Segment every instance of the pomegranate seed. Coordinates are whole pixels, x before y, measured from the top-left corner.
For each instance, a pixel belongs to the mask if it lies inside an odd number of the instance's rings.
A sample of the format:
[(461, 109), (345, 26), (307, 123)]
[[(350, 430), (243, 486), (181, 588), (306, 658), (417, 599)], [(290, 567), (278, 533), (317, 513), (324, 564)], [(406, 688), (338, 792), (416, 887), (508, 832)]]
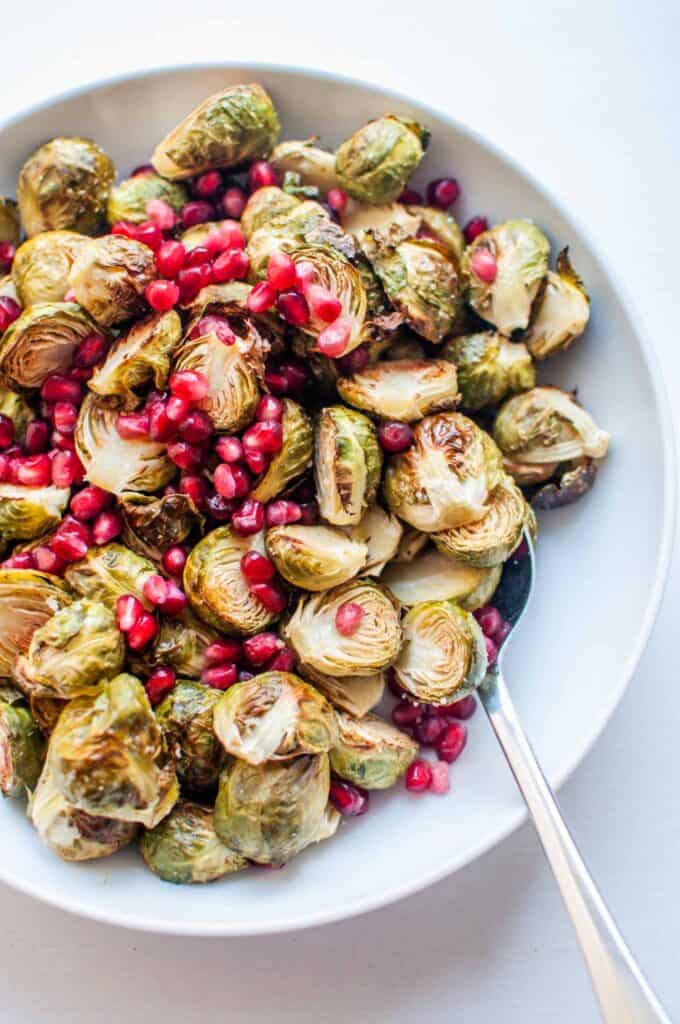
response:
[(8, 273), (11, 269), (16, 252), (16, 246), (9, 242), (0, 242), (0, 273)]
[(205, 650), (205, 659), (207, 664), (211, 665), (225, 663), (238, 663), (241, 659), (243, 655), (242, 645), (238, 640), (225, 639), (213, 642)]
[(497, 264), (494, 255), (486, 248), (481, 246), (473, 252), (470, 262), (471, 268), (476, 277), (485, 283), (493, 283), (496, 277), (497, 271)]
[(162, 243), (155, 255), (156, 268), (161, 275), (166, 278), (175, 278), (184, 266), (186, 255), (186, 250), (183, 244), (178, 241), (170, 240)]
[(246, 245), (245, 237), (239, 224), (233, 220), (225, 220), (219, 226), (219, 236), (220, 236), (223, 250), (245, 249)]
[(205, 510), (207, 503), (209, 490), (207, 481), (201, 476), (187, 474), (181, 476), (180, 483), (180, 492), (186, 494), (192, 501), (198, 510)]
[[(165, 402), (159, 399), (155, 399), (147, 404), (148, 423), (149, 423), (148, 435), (153, 441), (160, 442), (164, 442), (168, 441), (176, 435), (176, 425), (169, 420)], [(120, 424), (120, 415), (118, 421)]]
[(279, 314), (282, 318), (292, 325), (298, 327), (303, 327), (309, 322), (310, 316), (309, 308), (306, 300), (300, 292), (292, 290), (279, 293), (276, 303), (276, 307)]
[(161, 606), (164, 602), (167, 596), (167, 581), (161, 576), (155, 573), (148, 576), (144, 582), (143, 587), (143, 593), (147, 600), (154, 606)]
[(154, 311), (159, 312), (166, 312), (175, 306), (179, 300), (180, 294), (180, 290), (178, 286), (175, 282), (168, 280), (157, 280), (150, 283), (145, 290), (145, 296), (147, 301)]
[(130, 222), (124, 221), (117, 221), (111, 226), (110, 233), (113, 235), (119, 235), (136, 241), (136, 225)]
[(247, 253), (242, 249), (230, 249), (219, 256), (215, 261), (213, 265), (213, 272), (214, 280), (219, 283), (234, 280), (242, 280), (246, 278), (250, 267), (250, 262)]
[(221, 463), (215, 468), (213, 483), (218, 494), (228, 499), (245, 497), (250, 489), (251, 481), (249, 474), (242, 466), (235, 464)]
[(120, 437), (124, 439), (135, 440), (149, 437), (150, 429), (150, 420), (148, 412), (139, 412), (137, 413), (122, 413), (118, 415), (116, 426)]
[(447, 710), (450, 715), (457, 719), (466, 720), (472, 716), (476, 710), (477, 706), (476, 698), (472, 695), (468, 695), (449, 706)]
[(267, 671), (272, 671), (291, 672), (295, 670), (297, 662), (296, 656), (294, 652), (286, 648), (278, 653), (267, 666)]
[(431, 781), (429, 789), (431, 793), (438, 795), (443, 795), (449, 792), (450, 786), (448, 767), (446, 760), (440, 760), (431, 765)]
[(126, 633), (135, 625), (145, 610), (140, 600), (135, 596), (131, 594), (126, 594), (118, 597), (116, 603), (116, 610), (118, 626), (121, 632)]
[(265, 518), (267, 526), (284, 525), (300, 521), (302, 517), (301, 507), (298, 503), (284, 499), (280, 499), (267, 505), (265, 512)]
[(377, 433), (379, 442), (384, 451), (391, 453), (398, 453), (407, 450), (413, 442), (413, 432), (411, 428), (408, 424), (396, 421), (384, 421), (378, 427)]
[(468, 244), (472, 243), (477, 237), (488, 229), (488, 222), (486, 217), (481, 216), (477, 216), (469, 220), (464, 229), (464, 235), (465, 239)]
[(105, 338), (98, 334), (91, 334), (81, 342), (75, 352), (73, 362), (74, 367), (82, 369), (88, 369), (93, 367), (103, 359), (108, 349), (108, 344)]
[(75, 561), (84, 557), (92, 544), (92, 535), (88, 526), (68, 516), (61, 523), (52, 537), (49, 545), (54, 552), (67, 562)]
[(283, 442), (283, 431), (282, 424), (274, 420), (270, 420), (262, 422), (257, 422), (247, 429), (241, 438), (245, 451), (255, 451), (273, 454), (281, 450)]
[(199, 469), (202, 465), (205, 459), (205, 453), (203, 449), (184, 441), (171, 441), (167, 447), (167, 454), (171, 461), (181, 469), (188, 472)]
[(10, 480), (12, 473), (11, 467), (12, 459), (5, 454), (0, 454), (0, 483), (6, 482)]
[(189, 303), (197, 296), (204, 284), (202, 271), (201, 267), (189, 267), (179, 271), (177, 275), (177, 280), (180, 290), (180, 303), (185, 305)]
[(185, 230), (201, 223), (214, 220), (216, 215), (215, 209), (212, 203), (201, 200), (186, 203), (182, 208), (180, 214), (182, 225)]
[(360, 346), (347, 355), (337, 360), (337, 367), (344, 376), (349, 376), (360, 372), (365, 368), (369, 361), (369, 353), (366, 347)]
[(281, 614), (286, 608), (288, 603), (288, 599), (287, 595), (277, 583), (253, 583), (250, 587), (251, 592), (264, 607), (271, 613), (277, 615)]
[(265, 472), (269, 466), (271, 458), (267, 453), (253, 450), (244, 452), (244, 459), (249, 470), (256, 476)]
[(337, 631), (344, 636), (350, 636), (354, 635), (362, 622), (364, 615), (364, 610), (357, 602), (345, 602), (339, 606), (336, 612), (335, 619), (335, 626)]
[(398, 202), (407, 205), (423, 205), (424, 200), (422, 194), (415, 190), (406, 187), (402, 192), (398, 198)]
[(232, 520), (232, 525), (237, 534), (242, 536), (246, 536), (254, 534), (260, 531), (264, 524), (264, 508), (261, 502), (253, 499), (246, 499), (233, 515)]
[(427, 714), (414, 724), (414, 735), (418, 742), (426, 746), (435, 746), (446, 728), (446, 722), (441, 718), (431, 714)]
[(157, 704), (176, 686), (176, 677), (174, 672), (171, 668), (165, 667), (158, 667), (149, 676), (145, 685), (145, 689), (150, 702), (153, 706)]
[(308, 382), (308, 374), (303, 365), (299, 363), (287, 362), (280, 365), (277, 370), (268, 370), (265, 374), (265, 382), (268, 388), (276, 394), (296, 394), (302, 391)]
[(199, 319), (190, 332), (190, 337), (195, 338), (204, 337), (210, 335), (214, 335), (222, 342), (228, 345), (234, 344), (236, 340), (236, 336), (229, 323), (226, 318), (214, 315), (208, 315)]
[(411, 702), (404, 699), (394, 706), (392, 710), (392, 719), (395, 724), (400, 727), (413, 725), (421, 720), (423, 713), (423, 708), (420, 704)]
[(15, 300), (8, 296), (0, 296), (0, 333), (4, 331), (18, 318), (22, 311), (21, 307)]
[(200, 410), (191, 410), (179, 427), (179, 434), (182, 439), (192, 444), (201, 444), (206, 442), (211, 436), (213, 432), (213, 424), (208, 414)]
[(330, 786), (329, 798), (337, 810), (344, 816), (361, 816), (369, 810), (369, 793), (365, 790), (343, 781), (333, 779)]
[(172, 580), (166, 582), (166, 596), (160, 608), (164, 614), (174, 618), (179, 615), (187, 608), (187, 599), (183, 590)]
[(494, 641), (499, 649), (509, 634), (512, 628), (510, 623), (505, 620), (493, 636)]
[(44, 382), (41, 389), (41, 398), (47, 402), (70, 402), (77, 405), (81, 402), (83, 393), (80, 383), (60, 374), (51, 374)]
[(215, 444), (214, 449), (217, 455), (226, 463), (232, 463), (240, 461), (244, 455), (244, 450), (239, 438), (231, 436), (224, 436), (219, 438)]
[(72, 379), (81, 383), (86, 383), (91, 379), (94, 374), (94, 368), (88, 367), (72, 367), (69, 372), (69, 377)]
[(192, 408), (191, 404), (188, 400), (175, 395), (171, 395), (165, 404), (165, 413), (168, 420), (176, 426), (182, 423), (190, 413)]
[(24, 443), (24, 448), (28, 454), (36, 454), (45, 451), (48, 446), (49, 436), (50, 432), (49, 425), (45, 420), (39, 419), (35, 419), (30, 422), (26, 428)]
[(116, 510), (108, 510), (100, 513), (94, 520), (92, 526), (93, 537), (95, 544), (100, 545), (106, 544), (118, 537), (122, 531), (123, 525), (120, 513)]
[(206, 509), (210, 517), (216, 521), (222, 523), (230, 522), (238, 503), (238, 499), (229, 499), (217, 493), (213, 493), (208, 497)]
[(315, 265), (306, 260), (300, 260), (296, 265), (297, 288), (304, 294), (314, 281), (317, 275)]
[(487, 605), (482, 608), (477, 610), (474, 615), (484, 634), (490, 637), (494, 637), (503, 624), (503, 620), (501, 615), (497, 608), (492, 605)]
[(262, 281), (254, 286), (247, 298), (246, 303), (249, 310), (255, 314), (264, 312), (272, 307), (276, 300), (276, 293), (270, 284), (266, 281)]
[(135, 236), (137, 241), (146, 245), (155, 252), (159, 248), (163, 241), (163, 236), (161, 228), (152, 219), (141, 223), (137, 225)]
[(295, 264), (291, 257), (284, 253), (276, 251), (271, 254), (268, 262), (267, 271), (267, 278), (272, 287), (278, 292), (282, 292), (295, 289), (297, 281)]
[(278, 186), (278, 177), (274, 168), (266, 161), (260, 160), (253, 163), (248, 171), (247, 184), (249, 192), (253, 192), (263, 187)]
[(193, 182), (193, 192), (199, 199), (208, 200), (214, 197), (220, 191), (222, 184), (221, 176), (218, 171), (212, 170), (202, 174)]
[[(52, 478), (52, 468), (51, 461), (47, 454), (37, 454), (15, 459), (12, 466), (13, 474), (17, 483), (25, 486), (38, 487), (48, 486)], [(68, 483), (60, 486), (69, 486)], [(63, 455), (72, 453), (59, 453)]]
[(46, 572), (56, 575), (61, 575), (67, 563), (50, 548), (44, 545), (38, 545), (31, 552), (35, 566), (39, 571)]
[(110, 504), (112, 497), (108, 492), (94, 485), (88, 485), (72, 497), (70, 503), (70, 511), (77, 519), (85, 521), (96, 517)]
[(164, 569), (169, 575), (176, 576), (181, 576), (187, 561), (187, 554), (183, 548), (178, 545), (174, 545), (167, 549), (162, 556), (162, 564)]
[(143, 611), (135, 623), (127, 634), (127, 642), (129, 647), (133, 650), (139, 650), (147, 646), (155, 637), (158, 631), (158, 625), (153, 615), (149, 612)]
[(318, 521), (319, 515), (319, 511), (318, 504), (314, 501), (310, 502), (306, 502), (299, 505), (300, 511), (300, 522), (305, 525), (314, 525)]
[(430, 786), (432, 779), (432, 772), (430, 764), (426, 761), (421, 759), (417, 759), (411, 764), (407, 770), (405, 778), (405, 783), (407, 791), (418, 793), (426, 791)]
[(14, 423), (11, 417), (4, 414), (0, 414), (0, 448), (4, 449), (11, 445), (14, 439)]
[(259, 667), (272, 659), (284, 646), (283, 642), (277, 634), (270, 632), (264, 632), (253, 636), (243, 641), (243, 652), (246, 659), (252, 666)]
[(74, 432), (78, 416), (78, 411), (76, 406), (69, 402), (56, 402), (54, 407), (53, 418), (53, 422), (56, 429), (63, 434), (71, 434)]
[(200, 266), (210, 261), (211, 255), (209, 249), (205, 246), (196, 246), (187, 253), (185, 264), (186, 267)]
[[(149, 219), (160, 231), (171, 231), (175, 226), (178, 218), (170, 204), (161, 199), (157, 198), (148, 201), (146, 205), (146, 212)], [(157, 247), (152, 247), (157, 251)]]
[(155, 169), (152, 164), (148, 163), (147, 164), (139, 165), (135, 167), (131, 173), (131, 177), (149, 174), (156, 174)]
[(50, 442), (53, 448), (65, 451), (75, 451), (75, 441), (73, 435), (64, 435), (55, 430), (52, 433), (50, 437)]
[(204, 669), (201, 676), (202, 681), (207, 685), (218, 690), (226, 690), (236, 682), (238, 677), (238, 670), (236, 665), (232, 664), (220, 664)]
[(460, 196), (460, 188), (455, 178), (445, 178), (434, 179), (427, 187), (427, 194), (428, 202), (432, 205), (445, 210)]
[(2, 563), (3, 567), (17, 569), (35, 569), (35, 559), (32, 551), (25, 551), (23, 552), (17, 552)]
[(257, 421), (281, 421), (284, 410), (283, 402), (279, 399), (270, 395), (264, 395), (260, 400), (256, 408), (255, 417)]
[(351, 336), (352, 324), (348, 317), (339, 316), (334, 322), (322, 330), (317, 339), (317, 349), (324, 355), (332, 359), (342, 356), (345, 352)]
[(198, 371), (188, 370), (176, 372), (170, 376), (169, 384), (171, 392), (193, 402), (198, 402), (205, 398), (208, 392), (209, 384), (205, 375)]
[(436, 744), (437, 755), (442, 760), (448, 763), (453, 763), (461, 754), (467, 742), (467, 727), (459, 722), (455, 722), (446, 726), (444, 731)]
[(250, 551), (245, 553), (241, 559), (240, 566), (241, 570), (248, 583), (253, 584), (270, 582), (276, 575), (276, 568), (272, 562), (265, 556), (255, 551)]
[(305, 291), (305, 296), (308, 302), (311, 314), (326, 323), (330, 324), (334, 322), (339, 318), (342, 311), (342, 306), (340, 301), (326, 288), (317, 284), (310, 284)]
[(342, 188), (331, 188), (327, 195), (327, 201), (328, 205), (336, 214), (341, 215), (344, 211), (347, 205), (348, 199), (347, 193)]
[(236, 219), (240, 218), (247, 202), (247, 198), (243, 190), (237, 187), (229, 187), (225, 192), (221, 201), (222, 209), (226, 216), (230, 218)]

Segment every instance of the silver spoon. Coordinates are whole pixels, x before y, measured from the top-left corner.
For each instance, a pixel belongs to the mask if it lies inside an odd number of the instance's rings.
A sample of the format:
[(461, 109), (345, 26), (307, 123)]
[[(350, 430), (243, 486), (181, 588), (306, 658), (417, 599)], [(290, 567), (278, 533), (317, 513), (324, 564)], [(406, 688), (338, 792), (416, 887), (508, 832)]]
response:
[(532, 592), (535, 570), (533, 544), (527, 538), (515, 557), (505, 564), (501, 582), (493, 598), (494, 604), (512, 628), (495, 664), (490, 667), (478, 693), (531, 815), (545, 854), (549, 862), (575, 929), (606, 1024), (670, 1024), (669, 1019), (626, 945), (604, 901), (596, 887), (565, 823), (553, 792), (545, 778), (530, 744), (522, 728), (503, 677), (502, 664), (508, 641), (524, 612)]

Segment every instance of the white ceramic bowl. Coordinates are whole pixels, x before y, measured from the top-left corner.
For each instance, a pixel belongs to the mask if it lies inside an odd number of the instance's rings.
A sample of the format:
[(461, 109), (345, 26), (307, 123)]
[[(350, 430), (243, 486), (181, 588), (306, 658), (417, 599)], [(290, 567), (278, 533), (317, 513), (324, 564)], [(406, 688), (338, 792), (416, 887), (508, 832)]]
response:
[[(14, 119), (0, 130), (0, 191), (13, 194), (20, 165), (37, 145), (58, 134), (91, 136), (112, 155), (122, 176), (148, 158), (155, 143), (204, 97), (231, 83), (258, 80), (271, 92), (281, 116), (284, 137), (303, 138), (320, 133), (325, 144), (336, 145), (361, 123), (386, 111), (412, 115), (432, 128), (432, 143), (417, 179), (421, 181), (454, 171), (464, 190), (455, 212), (462, 221), (483, 211), (493, 223), (515, 215), (532, 217), (549, 235), (556, 250), (566, 244), (592, 298), (592, 320), (586, 337), (540, 370), (544, 380), (578, 390), (582, 401), (613, 435), (612, 450), (592, 493), (574, 507), (542, 516), (536, 594), (530, 611), (509, 652), (507, 670), (517, 705), (550, 781), (559, 786), (593, 743), (620, 699), (639, 658), (656, 614), (668, 565), (673, 523), (674, 483), (670, 417), (658, 367), (640, 321), (579, 225), (525, 172), (490, 144), (448, 117), (386, 90), (320, 73), (250, 65), (176, 69), (135, 76), (74, 92)], [(38, 841), (18, 802), (6, 801), (1, 808), (0, 879), (30, 894), (75, 913), (130, 927), (195, 935), (236, 935), (282, 931), (337, 920), (399, 899), (458, 869), (504, 838), (523, 819), (523, 807), (482, 712), (471, 719), (468, 749), (452, 772), (452, 789), (447, 798), (410, 798), (402, 788), (373, 798), (369, 816), (344, 825), (333, 840), (311, 849), (280, 872), (248, 871), (211, 886), (173, 886), (157, 881), (134, 851), (82, 865), (64, 864)]]

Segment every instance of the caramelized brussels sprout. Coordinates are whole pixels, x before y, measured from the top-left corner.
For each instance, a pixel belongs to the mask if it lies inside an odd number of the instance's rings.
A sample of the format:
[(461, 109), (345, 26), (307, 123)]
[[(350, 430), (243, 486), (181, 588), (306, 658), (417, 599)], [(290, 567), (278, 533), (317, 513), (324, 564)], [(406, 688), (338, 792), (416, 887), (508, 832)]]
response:
[(99, 602), (83, 599), (74, 602), (58, 611), (33, 634), (27, 653), (18, 657), (14, 671), (16, 678), (27, 691), (40, 695), (66, 699), (97, 694), (105, 680), (114, 676), (121, 670), (125, 655), (125, 646), (113, 612)]
[(268, 186), (256, 190), (250, 196), (242, 214), (240, 225), (247, 239), (251, 238), (258, 229), (265, 228), (272, 230), (282, 223), (301, 205), (301, 201), (276, 186)]
[(243, 84), (229, 87), (207, 98), (159, 143), (152, 156), (152, 163), (159, 175), (172, 180), (186, 179), (209, 169), (235, 167), (269, 155), (279, 135), (279, 120), (271, 99), (259, 84)]
[(349, 676), (341, 677), (325, 675), (307, 666), (302, 666), (300, 671), (313, 682), (314, 686), (336, 707), (356, 717), (362, 717), (380, 703), (384, 694), (386, 681), (384, 672), (376, 672), (369, 676)]
[(574, 339), (580, 336), (586, 328), (590, 316), (589, 299), (581, 280), (572, 267), (568, 255), (568, 248), (559, 253), (556, 263), (556, 272), (548, 271), (544, 288), (537, 298), (538, 309), (534, 308), (530, 325), (524, 339), (528, 349), (535, 359), (543, 359), (557, 351), (568, 348)]
[(161, 730), (153, 714), (143, 686), (137, 678), (128, 674), (121, 674), (103, 684), (97, 696), (79, 697), (69, 702), (62, 711), (49, 743), (48, 759), (57, 789), (68, 802), (86, 812), (128, 822), (138, 822), (151, 829), (167, 815), (177, 800), (179, 792), (175, 771), (166, 749)]
[(364, 511), (375, 499), (382, 466), (382, 456), (374, 426), (367, 417), (353, 410), (338, 405), (322, 408), (315, 426), (314, 449), (314, 472), (320, 511), (323, 518), (335, 525), (356, 525), (360, 521)]
[(418, 218), (418, 230), (422, 237), (431, 237), (459, 261), (462, 257), (465, 249), (465, 240), (462, 232), (454, 217), (450, 214), (438, 208), (418, 205), (419, 206), (406, 206), (409, 214)]
[(385, 115), (380, 118), (369, 122), (357, 131), (338, 148), (336, 155), (335, 170), (342, 188), (355, 199), (374, 204), (388, 203), (396, 199), (419, 164), (429, 143), (429, 131), (417, 123), (395, 115)]
[(246, 858), (230, 850), (218, 837), (215, 831), (213, 810), (192, 802), (182, 801), (177, 803), (168, 816), (151, 830), (145, 831), (140, 842), (140, 851), (148, 867), (159, 877), (165, 881), (178, 884), (211, 882), (248, 866)]
[(31, 712), (42, 733), (45, 737), (49, 738), (55, 727), (61, 712), (68, 702), (59, 698), (46, 697), (33, 693), (29, 693), (28, 699)]
[(138, 224), (149, 220), (147, 206), (150, 201), (161, 200), (170, 206), (175, 213), (179, 214), (182, 208), (189, 199), (189, 195), (185, 187), (177, 182), (170, 181), (151, 172), (137, 174), (120, 182), (111, 189), (107, 205), (107, 218), (110, 224), (122, 221)]
[(271, 612), (251, 593), (240, 567), (241, 559), (246, 552), (253, 550), (265, 554), (263, 534), (241, 537), (228, 526), (216, 528), (207, 534), (190, 552), (184, 571), (184, 588), (190, 605), (195, 613), (208, 624), (228, 634), (253, 635), (266, 629), (278, 617)]
[(501, 468), (500, 454), (490, 438), (471, 420), (459, 413), (449, 412), (427, 417), (414, 428), (414, 444), (403, 453), (390, 457), (384, 481), (385, 497), (391, 511), (422, 532), (436, 532), (483, 517), (487, 496), (500, 480)]
[(298, 174), (304, 184), (316, 187), (321, 197), (325, 198), (329, 190), (339, 187), (339, 180), (335, 170), (335, 155), (320, 148), (315, 144), (317, 140), (313, 138), (300, 141), (294, 140), (284, 141), (275, 146), (269, 160), (282, 180), (287, 173)]
[(121, 235), (106, 235), (99, 238), (90, 239), (78, 249), (69, 276), (69, 284), (78, 303), (102, 326), (116, 325), (133, 317), (141, 315), (146, 309), (145, 289), (156, 277), (154, 254), (150, 248), (139, 242)]
[(61, 519), (69, 499), (70, 492), (68, 488), (58, 488), (54, 486), (35, 487), (1, 483), (0, 488), (0, 537), (6, 540), (29, 540), (40, 536), (56, 526)]
[(117, 429), (118, 408), (94, 394), (89, 394), (81, 406), (75, 433), (76, 451), (85, 468), (88, 481), (116, 495), (121, 495), (127, 491), (153, 492), (165, 486), (176, 472), (176, 468), (168, 457), (165, 444), (143, 439), (126, 439), (120, 436)]
[(279, 213), (273, 222), (262, 225), (249, 236), (248, 245), (251, 273), (257, 277), (264, 277), (270, 256), (274, 251), (281, 250), (294, 255), (299, 248), (308, 247), (313, 250), (309, 255), (320, 265), (319, 275), (340, 290), (338, 296), (352, 313), (360, 295), (355, 277), (343, 266), (343, 259), (352, 261), (356, 254), (356, 243), (330, 216), (324, 207), (314, 200), (296, 200), (297, 205), (287, 213)]
[(395, 784), (418, 754), (418, 744), (409, 736), (376, 716), (369, 714), (359, 720), (343, 712), (336, 712), (339, 735), (339, 739), (329, 754), (332, 771), (341, 778), (353, 784), (371, 790), (389, 788)]
[(304, 473), (312, 463), (313, 449), (313, 433), (311, 421), (301, 406), (289, 399), (283, 399), (284, 407), (282, 417), (282, 447), (273, 457), (266, 471), (251, 490), (251, 497), (262, 502), (270, 501), (284, 490), (293, 481)]
[(38, 782), (44, 758), (45, 743), (42, 735), (30, 711), (22, 703), (10, 703), (0, 699), (0, 792), (7, 797), (17, 797), (32, 791)]
[(203, 518), (188, 495), (175, 493), (157, 496), (127, 492), (119, 498), (118, 507), (123, 519), (122, 542), (138, 555), (158, 563), (167, 548), (182, 543), (192, 531), (200, 529), (203, 523)]
[(330, 776), (328, 754), (298, 756), (287, 762), (271, 762), (255, 766), (239, 759), (222, 771), (214, 814), (214, 825), (218, 836), (229, 848), (258, 863), (283, 864), (311, 844), (331, 835), (337, 826), (338, 818), (327, 816)]
[(149, 576), (157, 571), (153, 563), (133, 552), (121, 544), (112, 542), (106, 545), (90, 548), (84, 558), (69, 564), (65, 572), (65, 577), (69, 586), (80, 596), (95, 601), (100, 602), (114, 612), (118, 596), (129, 594), (137, 596), (143, 603), (147, 604), (143, 591), (144, 584)]
[(395, 225), (402, 230), (404, 234), (410, 237), (415, 237), (422, 223), (421, 218), (399, 203), (393, 203), (378, 205), (360, 203), (350, 200), (341, 216), (342, 228), (360, 241), (366, 231), (385, 233), (389, 232)]
[(449, 704), (472, 692), (481, 682), (487, 670), (487, 656), (483, 633), (473, 616), (450, 601), (427, 601), (411, 607), (403, 621), (404, 643), (394, 667), (395, 676), (401, 687), (418, 700), (433, 704)]
[(380, 576), (385, 566), (396, 553), (403, 533), (401, 525), (395, 516), (386, 512), (380, 505), (375, 504), (366, 511), (357, 525), (345, 528), (345, 533), (354, 541), (359, 541), (367, 546), (366, 562), (361, 570), (362, 575)]
[(496, 405), (509, 394), (530, 388), (535, 385), (536, 377), (531, 357), (525, 345), (518, 342), (510, 342), (499, 333), (490, 331), (455, 337), (446, 343), (441, 355), (456, 365), (463, 408), (473, 412), (486, 407)]
[(18, 205), (13, 199), (0, 195), (0, 242), (6, 242), (14, 245), (18, 245), (21, 234), (21, 226)]
[(537, 387), (506, 400), (497, 415), (494, 426), (494, 437), (504, 455), (517, 463), (539, 466), (587, 457), (602, 458), (606, 455), (609, 442), (609, 433), (599, 429), (591, 417), (570, 394), (555, 387)]
[(435, 550), (428, 550), (416, 556), (412, 561), (391, 564), (382, 576), (382, 583), (388, 587), (400, 604), (408, 608), (426, 601), (454, 601), (462, 607), (471, 611), (489, 602), (500, 580), (502, 569), (500, 565), (488, 569), (478, 568)]
[(156, 718), (162, 729), (181, 784), (191, 790), (203, 789), (216, 783), (225, 759), (223, 750), (213, 730), (213, 719), (215, 707), (221, 696), (221, 692), (198, 682), (180, 679), (170, 693), (155, 709)]
[(455, 408), (459, 400), (456, 369), (452, 364), (441, 360), (397, 360), (375, 363), (348, 378), (340, 378), (337, 384), (338, 393), (348, 404), (376, 416), (392, 420), (415, 421), (429, 414)]
[[(290, 254), (296, 264), (304, 264), (314, 270), (313, 274), (309, 270), (311, 283), (318, 284), (325, 288), (340, 301), (342, 309), (340, 315), (349, 320), (351, 327), (350, 336), (344, 354), (347, 354), (364, 342), (364, 330), (368, 312), (368, 298), (360, 273), (350, 260), (340, 252), (328, 245), (318, 245), (306, 244), (294, 248)], [(315, 339), (328, 325), (312, 312), (308, 322), (301, 330)]]
[(489, 568), (505, 561), (520, 543), (529, 512), (529, 508), (522, 493), (511, 478), (506, 476), (489, 496), (484, 514), (480, 519), (432, 535), (433, 541), (440, 551), (462, 562), (478, 567)]
[(172, 668), (178, 676), (199, 679), (206, 663), (205, 652), (208, 646), (219, 639), (219, 634), (186, 608), (179, 619), (161, 618), (159, 631), (151, 646), (143, 651), (141, 655), (129, 660), (132, 669), (138, 674), (148, 674), (152, 669), (163, 666)]
[(74, 232), (61, 230), (45, 232), (34, 236), (23, 243), (17, 250), (12, 266), (12, 277), (21, 305), (25, 307), (39, 303), (63, 302), (69, 288), (68, 277), (77, 252), (86, 240), (86, 236)]
[(163, 313), (157, 313), (137, 322), (115, 341), (103, 363), (98, 367), (88, 383), (89, 389), (103, 396), (120, 396), (129, 406), (134, 406), (138, 400), (135, 390), (152, 381), (159, 391), (165, 387), (169, 373), (171, 356), (181, 337), (182, 325), (178, 314), (173, 309)]
[(0, 569), (0, 678), (10, 677), (17, 656), (27, 651), (33, 633), (57, 611), (71, 602), (71, 597), (67, 588), (58, 577), (32, 570)]
[(4, 386), (0, 386), (0, 413), (12, 419), (14, 426), (14, 440), (22, 444), (25, 439), (26, 427), (35, 417), (33, 408), (24, 396)]
[(313, 526), (298, 524), (275, 526), (268, 530), (265, 538), (267, 551), (282, 577), (293, 585), (309, 591), (323, 591), (339, 585), (357, 575), (363, 569), (368, 553), (367, 545), (359, 540), (353, 540), (338, 528), (323, 525)]
[(546, 237), (532, 222), (525, 220), (512, 220), (496, 226), (480, 234), (465, 250), (462, 267), (468, 282), (468, 301), (476, 313), (506, 335), (528, 326), (532, 305), (548, 269), (549, 243)]
[(48, 376), (55, 373), (63, 373), (70, 369), (74, 353), (79, 344), (96, 329), (90, 317), (74, 303), (40, 303), (23, 310), (21, 314), (0, 337), (0, 384), (16, 390), (40, 388)]
[[(333, 677), (370, 676), (390, 665), (398, 654), (402, 638), (397, 610), (389, 593), (375, 582), (364, 578), (350, 581), (332, 590), (301, 597), (293, 614), (282, 630), (283, 635), (295, 651), (303, 667)], [(342, 634), (336, 627), (336, 616), (340, 608), (348, 604), (358, 605), (363, 615), (351, 635)]]
[(92, 141), (76, 137), (59, 137), (51, 140), (35, 151), (22, 167), (18, 178), (17, 195), (22, 224), (29, 237), (44, 231), (65, 229), (92, 235), (102, 226), (108, 195), (115, 176), (115, 168), (109, 156)]

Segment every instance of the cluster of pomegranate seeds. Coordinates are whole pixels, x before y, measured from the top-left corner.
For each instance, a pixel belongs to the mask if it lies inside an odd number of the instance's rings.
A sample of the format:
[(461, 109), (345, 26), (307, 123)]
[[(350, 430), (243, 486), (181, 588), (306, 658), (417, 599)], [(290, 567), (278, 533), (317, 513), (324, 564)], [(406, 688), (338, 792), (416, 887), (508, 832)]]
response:
[(173, 579), (167, 580), (159, 574), (150, 574), (143, 584), (143, 595), (151, 605), (157, 608), (164, 614), (170, 617), (176, 617), (184, 611), (187, 605), (187, 600), (184, 592)]
[(241, 559), (240, 568), (250, 591), (257, 600), (272, 614), (281, 614), (286, 608), (288, 601), (287, 595), (277, 580), (276, 566), (266, 557), (255, 551), (248, 551)]
[(364, 789), (337, 778), (333, 778), (330, 786), (329, 799), (336, 809), (344, 816), (353, 817), (365, 814), (369, 808), (369, 793)]
[(495, 664), (501, 646), (511, 629), (510, 623), (504, 620), (500, 612), (492, 605), (487, 605), (473, 613), (479, 624), (484, 635), (489, 665)]
[(124, 634), (129, 648), (133, 650), (142, 650), (155, 638), (158, 632), (158, 624), (153, 614), (147, 611), (141, 602), (135, 595), (125, 594), (118, 598), (116, 604), (116, 611), (119, 630)]

